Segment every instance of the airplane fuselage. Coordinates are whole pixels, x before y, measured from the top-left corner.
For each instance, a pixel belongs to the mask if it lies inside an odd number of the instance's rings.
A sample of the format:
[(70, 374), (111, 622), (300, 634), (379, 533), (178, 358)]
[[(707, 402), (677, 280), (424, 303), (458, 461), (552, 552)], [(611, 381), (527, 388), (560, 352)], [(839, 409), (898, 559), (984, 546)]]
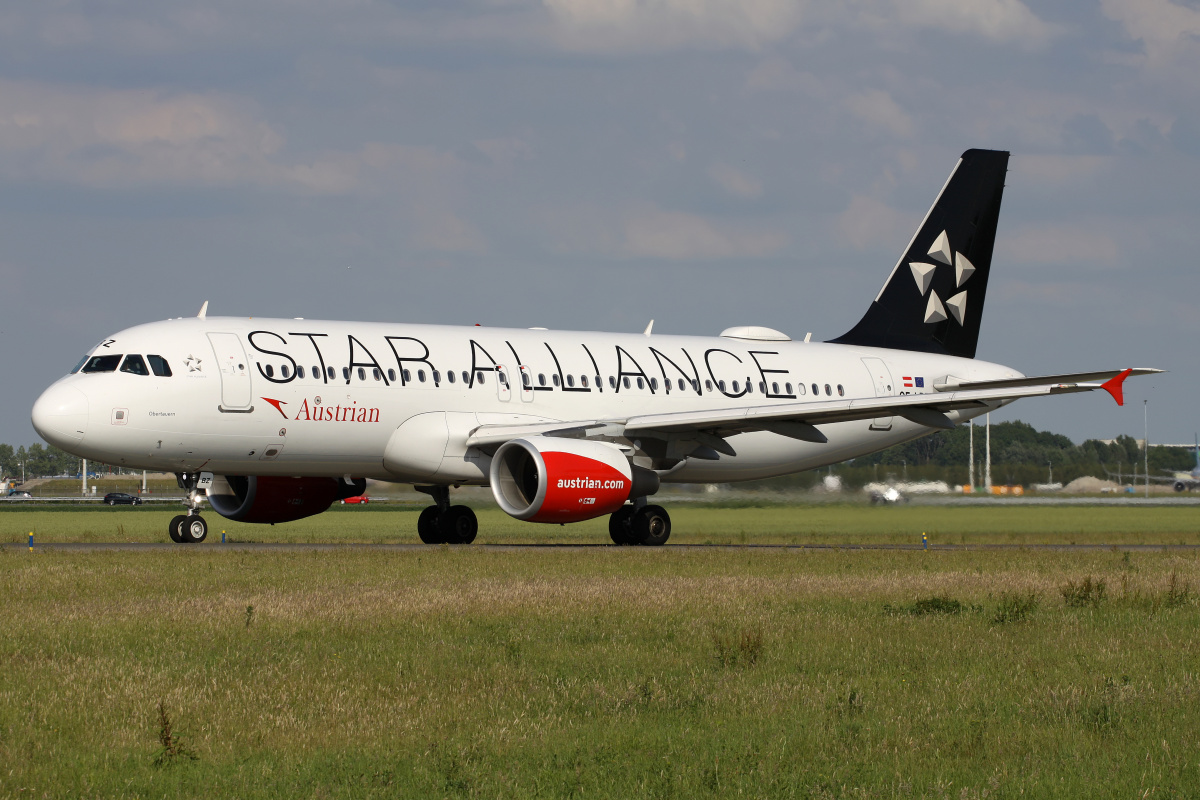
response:
[[(489, 458), (464, 444), (471, 431), (482, 425), (627, 418), (639, 415), (849, 398), (935, 393), (934, 384), (950, 375), (964, 382), (1019, 377), (1014, 369), (978, 360), (911, 351), (779, 340), (252, 318), (181, 318), (131, 327), (101, 342), (89, 356), (121, 356), (100, 365), (110, 370), (71, 373), (50, 388), (34, 410), (39, 429), (53, 444), (82, 457), (132, 468), (191, 473), (362, 477), (403, 482), (487, 485)], [(929, 433), (930, 429), (897, 416), (823, 425), (828, 443), (806, 442), (762, 430), (728, 438), (737, 455), (714, 460), (688, 459), (663, 478), (675, 482), (725, 482), (777, 476), (842, 461)], [(126, 371), (125, 355), (160, 356), (169, 367), (169, 378), (150, 368)], [(432, 453), (427, 425), (405, 425), (430, 413), (437, 416)], [(951, 412), (956, 422), (987, 412), (983, 408)]]

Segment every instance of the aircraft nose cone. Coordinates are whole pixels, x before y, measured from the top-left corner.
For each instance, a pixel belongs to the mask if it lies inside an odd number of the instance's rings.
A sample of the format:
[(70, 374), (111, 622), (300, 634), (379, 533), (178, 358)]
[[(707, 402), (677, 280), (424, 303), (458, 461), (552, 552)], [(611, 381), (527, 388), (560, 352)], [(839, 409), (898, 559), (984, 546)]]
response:
[(55, 384), (46, 390), (36, 402), (32, 410), (32, 424), (39, 435), (49, 443), (61, 449), (68, 450), (82, 441), (86, 432), (89, 408), (87, 398), (79, 389), (69, 385)]

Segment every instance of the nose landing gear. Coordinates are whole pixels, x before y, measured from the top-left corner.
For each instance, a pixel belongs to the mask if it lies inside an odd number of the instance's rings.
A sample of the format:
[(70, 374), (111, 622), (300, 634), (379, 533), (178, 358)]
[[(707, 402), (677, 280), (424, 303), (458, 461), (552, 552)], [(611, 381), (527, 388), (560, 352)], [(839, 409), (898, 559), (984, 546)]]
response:
[(178, 543), (199, 543), (205, 540), (208, 530), (207, 522), (198, 514), (205, 494), (197, 488), (199, 473), (178, 473), (176, 476), (179, 487), (188, 491), (185, 502), (188, 507), (187, 514), (174, 517), (169, 523), (168, 533), (172, 541)]
[(427, 544), (470, 544), (476, 537), (478, 530), (478, 522), (475, 514), (470, 507), (462, 505), (451, 506), (449, 500), (449, 486), (415, 486), (417, 490), (431, 495), (436, 504), (423, 510), (418, 519), (418, 534), (421, 541)]

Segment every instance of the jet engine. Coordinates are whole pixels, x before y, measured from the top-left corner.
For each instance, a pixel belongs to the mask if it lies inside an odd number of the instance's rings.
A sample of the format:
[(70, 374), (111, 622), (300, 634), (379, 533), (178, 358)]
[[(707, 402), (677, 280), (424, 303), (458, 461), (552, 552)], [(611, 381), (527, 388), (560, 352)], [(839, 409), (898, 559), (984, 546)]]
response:
[(344, 479), (326, 477), (215, 476), (207, 492), (209, 503), (216, 512), (232, 520), (253, 523), (275, 523), (292, 521), (324, 512), (337, 500), (360, 495), (365, 491), (365, 479), (348, 482)]
[(534, 436), (505, 442), (496, 452), (490, 465), (490, 484), (496, 501), (505, 512), (518, 519), (535, 522), (562, 523), (581, 521), (613, 513), (629, 499), (654, 494), (659, 489), (659, 478), (653, 471), (631, 465), (625, 454), (617, 446), (600, 442)]

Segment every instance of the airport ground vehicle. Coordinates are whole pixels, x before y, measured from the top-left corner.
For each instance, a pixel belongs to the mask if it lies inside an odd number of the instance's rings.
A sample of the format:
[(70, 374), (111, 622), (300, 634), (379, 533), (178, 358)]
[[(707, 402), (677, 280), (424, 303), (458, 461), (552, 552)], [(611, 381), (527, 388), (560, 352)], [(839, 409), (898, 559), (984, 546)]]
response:
[(115, 505), (119, 504), (130, 505), (142, 505), (142, 499), (138, 496), (125, 493), (116, 492), (106, 494), (104, 498), (104, 502), (109, 505)]

